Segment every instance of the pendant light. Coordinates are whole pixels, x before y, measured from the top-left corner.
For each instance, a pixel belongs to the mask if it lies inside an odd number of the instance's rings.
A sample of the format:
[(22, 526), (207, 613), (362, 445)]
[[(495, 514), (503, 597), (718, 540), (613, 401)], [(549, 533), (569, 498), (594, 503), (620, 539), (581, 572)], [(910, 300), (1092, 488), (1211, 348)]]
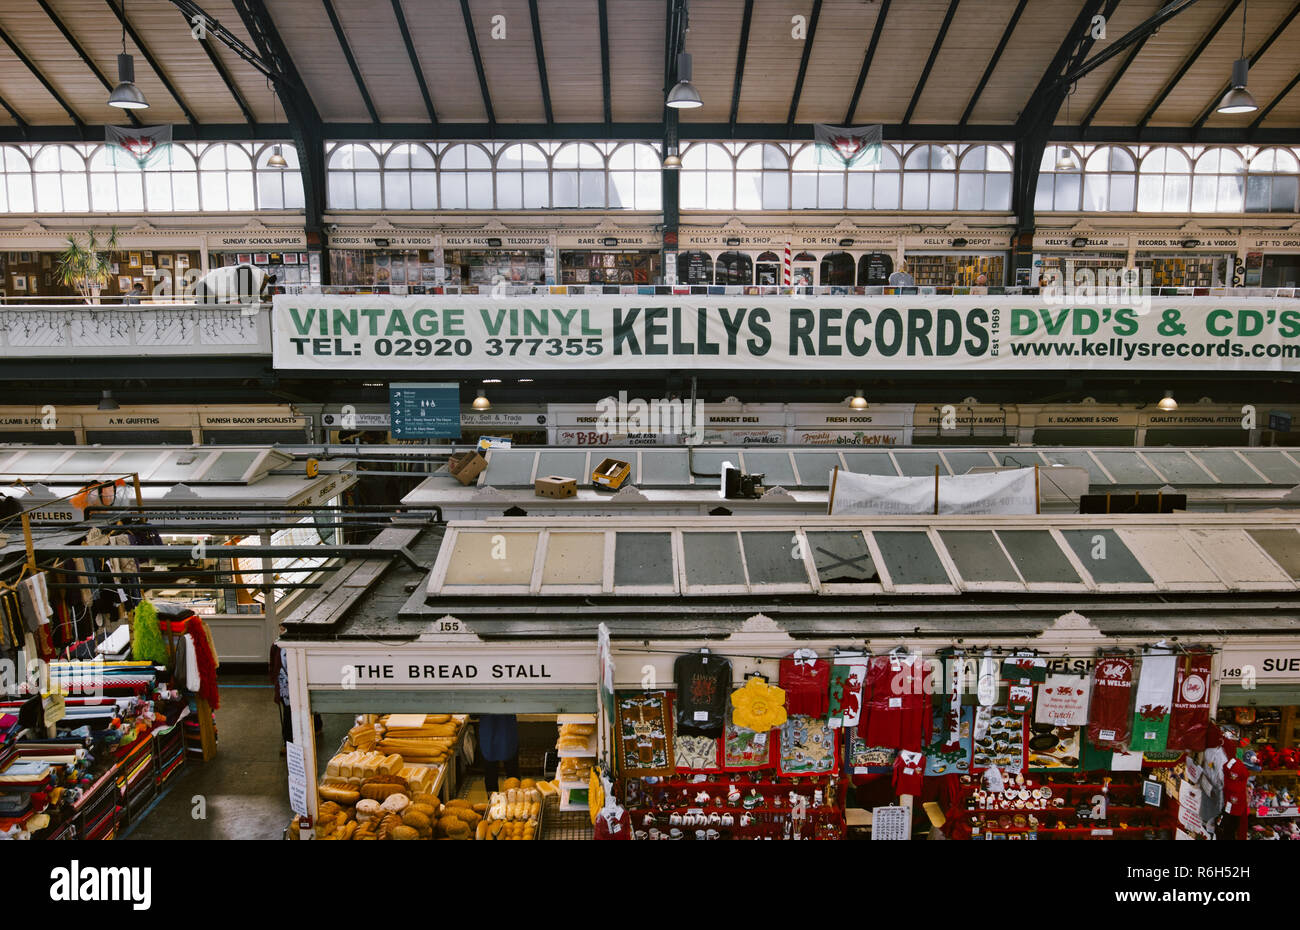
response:
[(1164, 411), (1173, 411), (1178, 408), (1178, 404), (1173, 395), (1173, 391), (1165, 391), (1163, 397), (1157, 404), (1158, 408)]
[[(1054, 169), (1059, 172), (1068, 172), (1076, 170), (1077, 166), (1071, 149), (1067, 146), (1058, 146), (1058, 154)], [(1067, 111), (1067, 115), (1066, 124), (1069, 125), (1070, 121), (1069, 113), (1070, 97), (1074, 88), (1072, 86), (1067, 92), (1065, 103)]]
[(133, 58), (126, 50), (126, 19), (125, 0), (121, 0), (121, 16), (123, 21), (122, 40), (122, 51), (118, 56), (118, 83), (113, 89), (108, 100), (108, 105), (121, 109), (147, 109), (149, 105), (143, 94), (134, 82), (134, 67)]
[(477, 393), (477, 397), (473, 400), (472, 405), (473, 409), (478, 410), (485, 410), (490, 409), (491, 403), (485, 395), (485, 391), (480, 389)]
[(858, 389), (853, 396), (847, 399), (848, 405), (853, 409), (858, 410), (867, 409), (869, 405), (865, 398), (863, 389)]
[(678, 55), (678, 63), (677, 68), (678, 82), (668, 94), (666, 101), (668, 107), (679, 109), (691, 109), (703, 106), (702, 98), (691, 82), (692, 73), (691, 58), (689, 53), (683, 52)]
[(111, 389), (103, 389), (97, 409), (101, 411), (113, 411), (121, 409), (118, 403), (114, 398)]
[(1255, 99), (1247, 88), (1249, 61), (1245, 54), (1245, 40), (1248, 3), (1243, 3), (1241, 50), (1240, 57), (1233, 63), (1230, 82), (1231, 86), (1216, 108), (1217, 113), (1230, 115), (1254, 112), (1259, 108)]
[[(283, 156), (280, 145), (276, 144), (266, 164), (268, 168), (281, 169), (287, 169), (289, 166), (287, 161)], [(271, 92), (273, 109), (273, 124), (276, 119), (276, 94), (268, 77), (268, 88)]]

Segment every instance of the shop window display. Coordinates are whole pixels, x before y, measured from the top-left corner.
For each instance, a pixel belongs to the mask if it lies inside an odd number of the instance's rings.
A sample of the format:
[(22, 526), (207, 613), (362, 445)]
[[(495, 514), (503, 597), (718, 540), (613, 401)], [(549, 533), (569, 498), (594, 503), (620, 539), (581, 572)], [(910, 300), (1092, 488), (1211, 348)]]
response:
[(567, 250), (560, 253), (560, 284), (656, 284), (660, 277), (659, 251), (605, 251)]

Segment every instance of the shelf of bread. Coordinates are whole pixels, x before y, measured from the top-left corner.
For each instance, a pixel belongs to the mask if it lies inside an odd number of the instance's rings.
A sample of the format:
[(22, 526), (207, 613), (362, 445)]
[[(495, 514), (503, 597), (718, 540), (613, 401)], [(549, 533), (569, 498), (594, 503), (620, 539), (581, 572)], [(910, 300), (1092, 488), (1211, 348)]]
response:
[(567, 717), (576, 717), (581, 716), (586, 719), (567, 722), (558, 720), (559, 730), (556, 745), (557, 755), (561, 758), (594, 758), (597, 754), (597, 729), (594, 716), (586, 715), (563, 715)]

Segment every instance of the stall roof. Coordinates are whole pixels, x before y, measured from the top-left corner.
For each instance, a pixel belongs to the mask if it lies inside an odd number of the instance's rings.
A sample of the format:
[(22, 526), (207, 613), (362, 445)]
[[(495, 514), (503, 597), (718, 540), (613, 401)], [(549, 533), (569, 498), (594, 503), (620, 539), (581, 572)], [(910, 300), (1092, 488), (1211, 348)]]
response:
[(265, 478), (270, 472), (291, 467), (295, 461), (291, 455), (265, 447), (219, 446), (131, 446), (119, 447), (97, 446), (0, 446), (0, 477), (50, 485), (79, 485), (137, 474), (142, 484), (252, 484)]
[[(441, 505), (460, 517), (499, 512), (512, 505), (559, 515), (567, 508), (598, 506), (644, 512), (704, 512), (720, 504), (735, 510), (781, 509), (805, 512), (825, 508), (832, 469), (887, 476), (933, 476), (936, 465), (943, 476), (967, 474), (973, 470), (1036, 465), (1043, 469), (1041, 489), (1045, 508), (1075, 510), (1080, 494), (1151, 492), (1163, 489), (1188, 494), (1188, 508), (1290, 506), (1289, 494), (1300, 484), (1300, 459), (1281, 449), (1245, 448), (1017, 448), (747, 447), (700, 446), (692, 453), (681, 447), (604, 447), (588, 450), (569, 447), (501, 449), (488, 452), (488, 466), (468, 488), (443, 471), (430, 476), (402, 500), (407, 505)], [(765, 486), (783, 488), (789, 495), (773, 494), (760, 501), (718, 500), (719, 472), (722, 461), (729, 461), (747, 473), (763, 474)], [(632, 468), (627, 483), (636, 489), (616, 498), (591, 486), (589, 478), (595, 466), (605, 457), (626, 460)], [(553, 500), (533, 496), (534, 481), (549, 474), (576, 478), (580, 487), (575, 498)]]

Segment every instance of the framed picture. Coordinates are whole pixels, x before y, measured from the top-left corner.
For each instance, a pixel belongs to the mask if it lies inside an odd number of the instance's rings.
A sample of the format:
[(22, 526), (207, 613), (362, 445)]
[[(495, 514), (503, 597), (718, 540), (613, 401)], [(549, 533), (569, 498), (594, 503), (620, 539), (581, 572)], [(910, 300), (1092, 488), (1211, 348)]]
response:
[(28, 292), (31, 294), (38, 294), (38, 289), (37, 278), (35, 274), (28, 276)]
[(33, 253), (25, 251), (19, 253), (19, 262), (25, 264), (33, 262)]
[(7, 259), (9, 263), (16, 263), (18, 260), (18, 252), (14, 251), (7, 252)]
[(119, 276), (117, 279), (118, 288), (121, 292), (125, 293), (131, 289), (132, 285), (132, 279), (128, 276)]
[(144, 288), (145, 284), (144, 278), (140, 277), (136, 277), (131, 280), (132, 287), (137, 284)]
[(287, 252), (283, 254), (283, 264), (290, 265), (294, 265), (298, 264), (298, 253)]
[(43, 274), (43, 286), (48, 287), (52, 286), (51, 274), (48, 271)]
[(48, 254), (42, 254), (42, 267), (45, 271), (51, 269), (51, 256)]
[(264, 265), (269, 264), (269, 253), (254, 253), (252, 259), (252, 263), (256, 265)]
[(309, 253), (303, 252), (298, 254), (298, 260), (299, 264), (305, 265), (309, 263)]
[(1152, 780), (1147, 780), (1142, 783), (1142, 790), (1144, 805), (1155, 807), (1160, 807), (1163, 799), (1163, 786), (1160, 782)]
[(20, 292), (27, 292), (27, 279), (25, 275), (14, 275), (13, 278), (14, 286), (14, 290)]
[(153, 262), (153, 251), (149, 250), (146, 250), (142, 252), (144, 261)]
[(156, 273), (156, 267), (151, 264), (143, 266), (142, 270), (145, 277), (152, 278)]
[(236, 257), (239, 264), (248, 264), (252, 263), (252, 257), (251, 253), (238, 253)]
[(160, 254), (158, 257), (157, 267), (164, 269), (171, 269), (173, 266), (173, 256), (168, 254)]
[(180, 253), (175, 256), (175, 265), (177, 269), (187, 269), (190, 265), (189, 255), (186, 253)]
[(128, 256), (128, 267), (135, 268), (141, 267), (141, 255), (137, 252), (131, 252)]
[(111, 262), (111, 273), (115, 275), (120, 274), (120, 262)]

